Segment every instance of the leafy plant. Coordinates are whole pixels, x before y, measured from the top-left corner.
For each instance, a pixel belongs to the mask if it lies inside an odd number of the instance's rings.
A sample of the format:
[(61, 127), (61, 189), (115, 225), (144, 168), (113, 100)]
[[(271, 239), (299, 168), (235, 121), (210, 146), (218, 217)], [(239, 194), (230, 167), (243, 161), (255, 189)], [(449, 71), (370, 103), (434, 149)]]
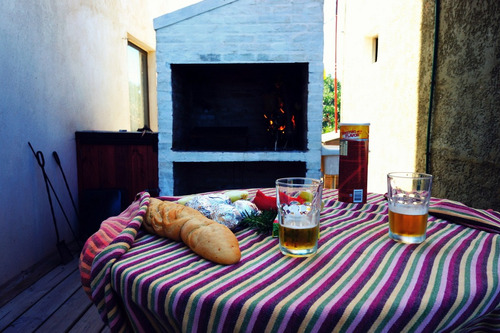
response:
[[(335, 79), (329, 75), (324, 78), (323, 106), (323, 133), (327, 133), (333, 131), (335, 126)], [(341, 84), (337, 80), (337, 104), (338, 122), (340, 122), (340, 118), (341, 94)]]
[(259, 214), (254, 214), (247, 216), (240, 222), (239, 226), (243, 227), (247, 227), (255, 230), (259, 233), (264, 234), (271, 234), (273, 230), (273, 223), (277, 216), (277, 212), (273, 210), (264, 210)]

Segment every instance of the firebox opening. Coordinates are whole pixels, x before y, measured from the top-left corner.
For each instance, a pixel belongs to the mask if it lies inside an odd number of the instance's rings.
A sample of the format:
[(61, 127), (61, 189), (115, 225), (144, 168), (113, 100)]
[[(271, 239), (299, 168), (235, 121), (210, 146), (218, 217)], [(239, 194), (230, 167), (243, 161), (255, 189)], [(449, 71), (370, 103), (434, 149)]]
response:
[(307, 147), (307, 119), (308, 63), (260, 63), (258, 64), (172, 64), (173, 132), (172, 150), (183, 151), (305, 151)]
[(276, 178), (289, 177), (304, 177), (306, 173), (306, 166), (304, 162), (195, 162), (173, 162), (174, 180), (174, 195), (184, 195), (228, 189), (236, 189), (274, 187)]

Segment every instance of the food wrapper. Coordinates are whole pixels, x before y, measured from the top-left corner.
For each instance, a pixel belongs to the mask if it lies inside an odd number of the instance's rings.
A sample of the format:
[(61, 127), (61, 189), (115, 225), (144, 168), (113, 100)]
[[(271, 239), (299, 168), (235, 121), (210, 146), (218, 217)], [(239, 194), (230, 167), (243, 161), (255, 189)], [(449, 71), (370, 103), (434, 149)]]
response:
[(234, 202), (234, 205), (238, 211), (239, 211), (243, 218), (247, 217), (248, 216), (255, 215), (260, 213), (260, 211), (255, 204), (247, 200), (238, 200)]
[(213, 211), (213, 207), (220, 204), (231, 204), (231, 201), (229, 197), (222, 194), (207, 194), (205, 195), (197, 195), (187, 202), (186, 201), (186, 206), (196, 209), (209, 219)]
[(224, 204), (219, 204), (212, 206), (212, 210), (209, 218), (217, 222), (226, 226), (230, 229), (235, 228), (242, 219), (242, 216), (235, 206), (230, 204), (222, 203)]
[(238, 200), (233, 203), (227, 195), (223, 194), (208, 194), (204, 195), (196, 195), (186, 203), (186, 206), (196, 209), (205, 216), (231, 229), (235, 228), (244, 217), (258, 210), (254, 204), (246, 200)]

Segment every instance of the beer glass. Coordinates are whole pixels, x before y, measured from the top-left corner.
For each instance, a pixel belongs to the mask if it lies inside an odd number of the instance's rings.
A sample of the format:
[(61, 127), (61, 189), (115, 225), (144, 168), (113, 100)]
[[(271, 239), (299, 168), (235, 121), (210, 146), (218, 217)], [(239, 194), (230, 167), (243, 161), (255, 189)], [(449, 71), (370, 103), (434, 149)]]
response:
[(396, 241), (410, 244), (423, 242), (426, 236), (428, 212), (431, 195), (432, 179), (432, 175), (423, 173), (407, 172), (394, 172), (387, 175), (389, 219), (389, 237)]
[(279, 233), (279, 246), (282, 253), (289, 256), (298, 257), (308, 256), (316, 253), (318, 245), (320, 213), (322, 208), (321, 199), (323, 187), (323, 181), (316, 179), (295, 177), (297, 178), (282, 178), (276, 180), (276, 192), (278, 211)]

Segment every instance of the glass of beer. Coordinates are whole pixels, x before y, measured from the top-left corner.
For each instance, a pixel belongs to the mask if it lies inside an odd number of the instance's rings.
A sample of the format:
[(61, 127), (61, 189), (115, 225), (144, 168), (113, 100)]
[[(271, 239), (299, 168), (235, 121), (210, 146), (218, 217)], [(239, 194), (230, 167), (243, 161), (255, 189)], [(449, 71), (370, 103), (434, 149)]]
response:
[(395, 172), (387, 174), (388, 196), (389, 220), (389, 237), (396, 241), (409, 244), (420, 243), (424, 241), (426, 237), (427, 224), (429, 204), (431, 196), (432, 179), (432, 175), (423, 173), (407, 172)]
[(316, 253), (318, 246), (320, 214), (322, 206), (321, 201), (323, 186), (322, 180), (296, 177), (297, 178), (282, 178), (276, 180), (276, 192), (278, 211), (279, 233), (279, 246), (282, 253), (289, 256), (298, 257), (309, 256)]

